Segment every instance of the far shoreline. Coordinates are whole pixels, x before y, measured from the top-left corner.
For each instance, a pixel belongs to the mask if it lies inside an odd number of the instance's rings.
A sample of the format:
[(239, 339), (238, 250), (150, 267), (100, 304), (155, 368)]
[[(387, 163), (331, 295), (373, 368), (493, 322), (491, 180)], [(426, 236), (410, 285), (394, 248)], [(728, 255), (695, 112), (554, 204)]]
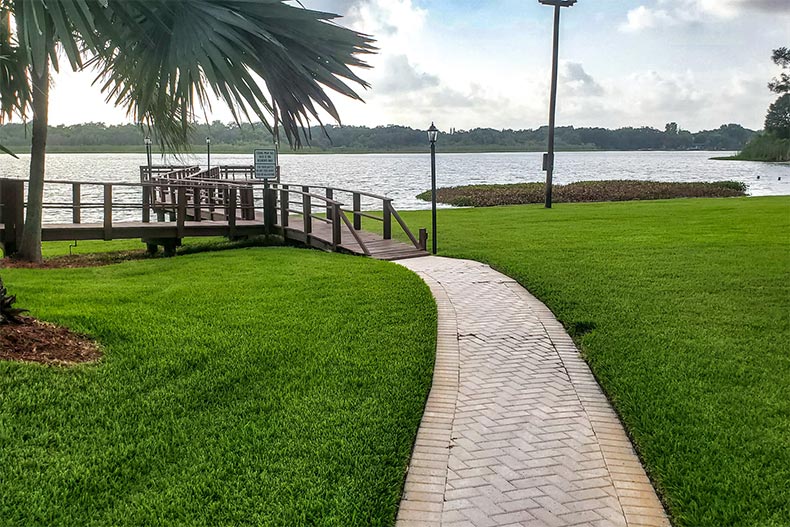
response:
[[(335, 149), (331, 150), (306, 148), (301, 150), (292, 150), (280, 151), (279, 155), (287, 156), (292, 155), (387, 155), (414, 154), (429, 154), (429, 147), (423, 149), (375, 150), (353, 149)], [(102, 146), (97, 148), (66, 148), (52, 147), (48, 149), (47, 154), (135, 154), (146, 155), (143, 147), (125, 147), (114, 148)], [(733, 151), (701, 150), (668, 150), (660, 149), (614, 150), (587, 149), (561, 149), (555, 152), (559, 154), (569, 153), (706, 153), (720, 152), (724, 153)], [(546, 150), (506, 148), (501, 149), (493, 148), (470, 148), (458, 149), (454, 148), (442, 149), (437, 147), (437, 155), (446, 154), (479, 154), (518, 153), (525, 154), (544, 153)], [(235, 155), (252, 154), (252, 148), (234, 148), (230, 149), (212, 146), (211, 155)], [(194, 150), (180, 153), (180, 155), (206, 155), (205, 147), (196, 146)], [(733, 156), (709, 157), (712, 160), (741, 161), (750, 161)], [(9, 148), (19, 156), (29, 156), (29, 150), (19, 151)], [(162, 152), (154, 152), (154, 158), (160, 157)], [(271, 145), (263, 145), (259, 148), (271, 148)]]

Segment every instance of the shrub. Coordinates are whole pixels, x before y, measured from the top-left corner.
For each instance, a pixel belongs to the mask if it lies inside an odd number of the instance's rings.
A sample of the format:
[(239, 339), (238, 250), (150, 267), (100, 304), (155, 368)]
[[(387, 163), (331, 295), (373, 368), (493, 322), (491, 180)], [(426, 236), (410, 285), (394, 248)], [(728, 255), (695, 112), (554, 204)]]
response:
[[(557, 203), (617, 201), (668, 199), (690, 197), (732, 197), (745, 195), (746, 185), (737, 181), (686, 183), (620, 180), (609, 180), (605, 181), (586, 181), (554, 186), (553, 201)], [(520, 184), (485, 185), (474, 185), (437, 189), (437, 198), (439, 202), (457, 206), (469, 206), (480, 207), (522, 204), (543, 203), (545, 198), (545, 185), (541, 183), (524, 183)], [(430, 192), (424, 192), (416, 197), (429, 202), (431, 198)]]

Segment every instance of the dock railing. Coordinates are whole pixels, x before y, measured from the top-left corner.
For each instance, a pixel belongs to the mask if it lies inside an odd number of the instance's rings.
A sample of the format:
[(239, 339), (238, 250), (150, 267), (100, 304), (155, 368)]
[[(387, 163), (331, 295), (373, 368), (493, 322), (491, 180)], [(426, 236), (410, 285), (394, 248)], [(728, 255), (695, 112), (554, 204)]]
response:
[[(196, 232), (196, 224), (207, 223), (201, 233), (219, 229), (232, 238), (242, 229), (245, 235), (252, 233), (302, 236), (308, 245), (327, 243), (336, 249), (344, 243), (344, 232), (348, 232), (364, 254), (372, 254), (362, 235), (362, 218), (382, 222), (382, 239), (391, 240), (393, 217), (415, 248), (425, 250), (425, 237), (416, 238), (393, 206), (391, 198), (373, 193), (326, 186), (288, 184), (246, 179), (231, 179), (234, 172), (246, 174), (249, 167), (215, 167), (207, 171), (194, 166), (145, 166), (140, 169), (141, 183), (45, 180), (44, 219), (48, 240), (104, 239), (147, 237), (154, 226), (162, 226), (157, 231), (181, 238), (191, 229)], [(0, 237), (7, 255), (19, 249), (24, 224), (26, 180), (0, 179)], [(375, 209), (380, 202), (380, 215), (363, 209), (363, 199)], [(351, 208), (340, 200), (341, 195), (350, 197)], [(326, 224), (330, 229), (316, 230), (316, 223)]]

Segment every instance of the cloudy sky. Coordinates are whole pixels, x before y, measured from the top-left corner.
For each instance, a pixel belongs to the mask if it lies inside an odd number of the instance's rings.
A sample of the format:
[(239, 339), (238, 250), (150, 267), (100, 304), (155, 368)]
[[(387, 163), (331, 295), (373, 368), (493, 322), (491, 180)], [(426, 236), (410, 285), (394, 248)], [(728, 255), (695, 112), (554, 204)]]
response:
[[(734, 122), (759, 130), (772, 96), (765, 85), (779, 70), (769, 61), (772, 48), (790, 45), (790, 0), (580, 0), (575, 7), (563, 9), (558, 124), (613, 127), (647, 125), (662, 128), (666, 122), (675, 121), (692, 132)], [(365, 104), (335, 98), (344, 124), (367, 125), (401, 124), (424, 129), (433, 119), (440, 128), (535, 128), (547, 122), (553, 8), (540, 5), (537, 0), (302, 0), (306, 7), (343, 14), (339, 23), (375, 36), (380, 52), (369, 60), (373, 68), (362, 75), (373, 87), (363, 93)], [(129, 121), (121, 111), (104, 105), (98, 89), (91, 87), (91, 73), (63, 73), (56, 78), (50, 109), (52, 124), (98, 121), (117, 123)], [(229, 121), (229, 115), (215, 106), (214, 118)]]

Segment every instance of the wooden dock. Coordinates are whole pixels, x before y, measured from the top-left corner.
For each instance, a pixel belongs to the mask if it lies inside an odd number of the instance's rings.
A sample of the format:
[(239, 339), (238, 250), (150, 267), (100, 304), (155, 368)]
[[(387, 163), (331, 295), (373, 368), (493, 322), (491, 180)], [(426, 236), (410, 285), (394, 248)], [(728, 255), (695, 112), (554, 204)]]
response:
[[(175, 254), (175, 249), (185, 237), (219, 236), (236, 239), (265, 235), (281, 237), (285, 243), (296, 243), (323, 250), (362, 255), (384, 260), (394, 260), (427, 255), (425, 229), (416, 238), (393, 206), (390, 198), (370, 193), (339, 188), (262, 182), (251, 179), (252, 166), (222, 166), (202, 171), (197, 167), (140, 167), (141, 183), (118, 183), (78, 181), (47, 181), (46, 186), (58, 186), (58, 196), (69, 195), (70, 199), (45, 202), (42, 241), (140, 239), (152, 253), (162, 246), (166, 254)], [(12, 255), (18, 248), (23, 229), (25, 180), (1, 179), (0, 184), (0, 240), (6, 255)], [(362, 218), (381, 223), (381, 233), (375, 233), (362, 229)], [(392, 239), (393, 224), (402, 229), (411, 244)], [(375, 213), (361, 208), (363, 199), (382, 203)], [(60, 218), (70, 216), (71, 222), (47, 222), (57, 209)], [(349, 196), (350, 207), (335, 197)]]

